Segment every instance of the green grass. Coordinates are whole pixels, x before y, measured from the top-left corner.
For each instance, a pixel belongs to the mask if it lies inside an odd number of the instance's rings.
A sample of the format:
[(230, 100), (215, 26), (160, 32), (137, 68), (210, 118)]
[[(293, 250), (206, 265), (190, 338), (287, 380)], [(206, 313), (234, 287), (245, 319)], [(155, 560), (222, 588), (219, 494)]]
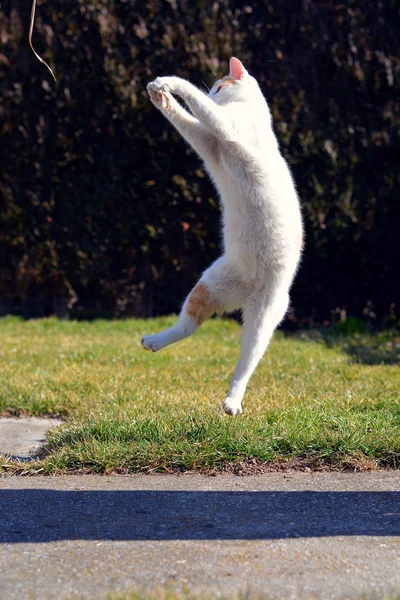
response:
[(0, 470), (12, 472), (35, 470), (42, 472), (77, 471), (86, 472), (139, 472), (222, 469), (232, 464), (238, 470), (256, 470), (262, 464), (341, 468), (400, 467), (400, 337), (388, 332), (377, 335), (356, 334), (348, 338), (328, 337), (317, 332), (286, 337), (279, 331), (249, 384), (244, 404), (244, 413), (239, 417), (226, 417), (221, 408), (239, 352), (240, 327), (233, 321), (218, 319), (207, 321), (195, 336), (156, 354), (144, 352), (139, 342), (140, 334), (156, 331), (171, 324), (173, 317), (148, 320), (78, 322), (49, 319), (25, 322), (16, 318), (0, 319), (0, 413), (11, 414), (16, 411), (33, 415), (62, 415), (66, 424), (52, 432), (42, 460), (22, 466), (0, 458)]

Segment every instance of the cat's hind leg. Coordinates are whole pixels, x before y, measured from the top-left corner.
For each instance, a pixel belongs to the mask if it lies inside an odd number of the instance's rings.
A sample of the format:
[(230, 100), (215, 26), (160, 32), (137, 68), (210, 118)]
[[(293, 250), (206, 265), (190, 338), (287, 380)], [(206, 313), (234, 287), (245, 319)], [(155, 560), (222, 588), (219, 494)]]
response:
[(288, 308), (289, 300), (287, 288), (276, 293), (271, 297), (264, 293), (255, 293), (246, 300), (243, 307), (243, 322), (240, 357), (232, 379), (228, 395), (223, 403), (223, 409), (227, 414), (236, 415), (242, 413), (242, 401), (248, 382), (258, 363), (262, 357), (270, 341), (275, 329), (283, 318)]
[(193, 334), (203, 322), (214, 314), (223, 312), (223, 308), (220, 303), (214, 296), (211, 290), (204, 281), (200, 280), (188, 296), (184, 304), (177, 323), (172, 327), (157, 334), (144, 336), (141, 340), (143, 347), (154, 352), (183, 339)]
[(193, 334), (204, 321), (215, 313), (220, 314), (226, 311), (231, 311), (241, 307), (245, 296), (245, 292), (234, 269), (227, 262), (225, 257), (221, 257), (208, 269), (204, 273), (185, 301), (177, 322), (174, 326), (157, 334), (142, 337), (141, 342), (144, 348), (154, 352), (183, 339)]

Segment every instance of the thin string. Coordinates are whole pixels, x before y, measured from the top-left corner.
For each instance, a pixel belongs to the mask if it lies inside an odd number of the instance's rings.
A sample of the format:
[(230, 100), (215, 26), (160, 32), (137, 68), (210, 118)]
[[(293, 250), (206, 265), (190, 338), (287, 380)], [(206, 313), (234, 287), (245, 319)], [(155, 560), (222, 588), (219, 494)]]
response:
[(32, 36), (35, 17), (35, 12), (36, 8), (37, 0), (33, 0), (32, 4), (31, 17), (29, 33), (29, 44), (33, 52), (39, 61), (47, 67), (55, 81), (57, 81), (55, 76), (50, 66), (38, 55), (33, 46), (32, 41)]

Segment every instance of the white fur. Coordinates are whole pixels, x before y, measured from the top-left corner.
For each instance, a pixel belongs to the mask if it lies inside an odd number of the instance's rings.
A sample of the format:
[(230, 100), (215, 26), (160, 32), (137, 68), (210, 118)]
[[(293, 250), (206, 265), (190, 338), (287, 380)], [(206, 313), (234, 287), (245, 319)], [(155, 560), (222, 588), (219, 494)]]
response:
[[(215, 300), (228, 312), (240, 308), (244, 311), (240, 358), (233, 376), (228, 395), (223, 403), (224, 412), (233, 415), (242, 413), (242, 401), (248, 381), (267, 347), (274, 331), (286, 313), (289, 302), (289, 290), (300, 259), (302, 239), (302, 219), (295, 187), (288, 167), (279, 150), (268, 106), (255, 79), (250, 76), (238, 60), (233, 58), (231, 62), (231, 73), (235, 79), (234, 83), (220, 87), (228, 78), (216, 82), (208, 96), (188, 82), (177, 77), (162, 77), (149, 84), (147, 89), (153, 103), (175, 127), (200, 156), (219, 193), (223, 206), (223, 228), (224, 254), (205, 271), (200, 281), (206, 285)], [(194, 333), (198, 326), (196, 320), (186, 313), (187, 299), (176, 325), (156, 335), (144, 336), (141, 341), (145, 349), (156, 351)], [(175, 96), (182, 98), (192, 113), (188, 112), (176, 101)]]

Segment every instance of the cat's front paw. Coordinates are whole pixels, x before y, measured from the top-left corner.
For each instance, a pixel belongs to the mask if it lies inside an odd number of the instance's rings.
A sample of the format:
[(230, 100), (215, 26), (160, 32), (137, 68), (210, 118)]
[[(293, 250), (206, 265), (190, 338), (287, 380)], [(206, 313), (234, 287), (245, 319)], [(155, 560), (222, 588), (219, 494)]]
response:
[(151, 83), (147, 88), (151, 100), (154, 105), (161, 110), (169, 110), (171, 107), (171, 101), (172, 97), (170, 93), (150, 88)]
[(242, 410), (241, 401), (235, 400), (235, 399), (228, 396), (224, 401), (222, 406), (226, 414), (233, 416), (238, 415), (242, 413)]
[(171, 91), (169, 83), (170, 77), (159, 77), (154, 80), (155, 81), (148, 83), (147, 89), (149, 92), (150, 95), (150, 91), (157, 92), (169, 92)]

